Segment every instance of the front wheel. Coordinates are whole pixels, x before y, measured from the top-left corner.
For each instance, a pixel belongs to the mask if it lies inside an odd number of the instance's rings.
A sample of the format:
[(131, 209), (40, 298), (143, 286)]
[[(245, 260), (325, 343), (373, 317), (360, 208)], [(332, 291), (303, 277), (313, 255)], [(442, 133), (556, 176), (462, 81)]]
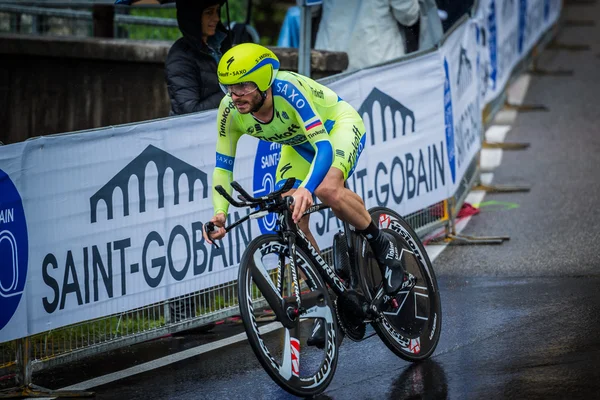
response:
[[(295, 262), (299, 273), (295, 279), (287, 244), (277, 235), (263, 235), (251, 241), (244, 253), (239, 267), (238, 296), (241, 315), (249, 342), (256, 356), (265, 370), (276, 383), (291, 394), (303, 397), (320, 393), (328, 386), (335, 372), (338, 356), (337, 323), (327, 289), (315, 267), (315, 261), (308, 252), (297, 246)], [(300, 315), (295, 321), (293, 327), (285, 327), (275, 315), (274, 309), (285, 310), (296, 306), (295, 300), (299, 294), (301, 300)], [(325, 344), (323, 349), (307, 345), (307, 340), (311, 335), (316, 318), (323, 323), (325, 331)], [(293, 282), (300, 282), (297, 288)]]
[(408, 361), (416, 361), (428, 358), (434, 351), (439, 340), (442, 321), (441, 302), (435, 274), (425, 249), (416, 233), (400, 215), (386, 207), (373, 207), (369, 212), (373, 221), (378, 224), (379, 228), (391, 234), (395, 239), (401, 252), (406, 271), (416, 277), (416, 284), (410, 289), (402, 290), (391, 298), (382, 293), (381, 274), (373, 253), (369, 246), (363, 246), (363, 252), (359, 258), (360, 268), (363, 274), (362, 281), (371, 300), (379, 294), (385, 296), (380, 315), (372, 324), (377, 333), (390, 350), (400, 357)]

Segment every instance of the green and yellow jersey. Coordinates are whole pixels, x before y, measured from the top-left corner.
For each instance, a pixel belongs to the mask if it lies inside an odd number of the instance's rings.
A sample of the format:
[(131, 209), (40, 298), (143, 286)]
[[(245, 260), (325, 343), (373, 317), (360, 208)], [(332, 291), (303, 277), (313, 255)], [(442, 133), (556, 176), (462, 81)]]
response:
[[(236, 109), (230, 95), (225, 96), (220, 104), (217, 120), (218, 136), (216, 152), (216, 167), (213, 174), (213, 188), (219, 184), (230, 191), (230, 183), (233, 179), (233, 172), (237, 143), (242, 135), (247, 134), (263, 140), (282, 144), (282, 152), (278, 167), (277, 183), (281, 184), (286, 178), (293, 177), (297, 178), (296, 187), (304, 187), (313, 193), (332, 166), (341, 170), (346, 178), (350, 175), (364, 144), (364, 126), (357, 112), (330, 89), (309, 78), (288, 71), (279, 71), (276, 76), (272, 88), (274, 110), (272, 121), (262, 123), (250, 114), (240, 114)], [(216, 213), (222, 212), (227, 214), (228, 202), (213, 189), (213, 202)]]

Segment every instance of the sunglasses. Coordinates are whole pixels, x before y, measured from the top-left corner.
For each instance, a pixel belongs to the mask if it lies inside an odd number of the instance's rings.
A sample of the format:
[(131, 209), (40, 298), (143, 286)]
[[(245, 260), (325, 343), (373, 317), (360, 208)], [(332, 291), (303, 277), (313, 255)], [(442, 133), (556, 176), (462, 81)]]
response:
[(223, 91), (227, 94), (234, 94), (239, 97), (241, 97), (251, 93), (255, 92), (258, 88), (256, 84), (252, 82), (242, 82), (242, 83), (230, 85), (220, 85)]

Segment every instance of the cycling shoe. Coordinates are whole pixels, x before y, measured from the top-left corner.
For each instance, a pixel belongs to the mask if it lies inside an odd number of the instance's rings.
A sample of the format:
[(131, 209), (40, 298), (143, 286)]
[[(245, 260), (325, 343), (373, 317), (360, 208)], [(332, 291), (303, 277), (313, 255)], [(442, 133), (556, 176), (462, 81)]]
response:
[(376, 258), (378, 262), (384, 283), (384, 289), (387, 295), (396, 293), (406, 287), (411, 283), (403, 265), (402, 258), (402, 249), (398, 247), (392, 235), (385, 232), (381, 232), (378, 238), (371, 243)]

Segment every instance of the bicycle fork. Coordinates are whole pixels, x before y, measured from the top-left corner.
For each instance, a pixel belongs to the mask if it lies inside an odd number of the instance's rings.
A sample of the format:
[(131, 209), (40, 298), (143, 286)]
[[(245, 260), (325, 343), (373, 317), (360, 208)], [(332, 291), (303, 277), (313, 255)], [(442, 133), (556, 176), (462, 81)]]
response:
[(310, 309), (323, 303), (324, 297), (323, 289), (310, 291), (301, 295), (298, 271), (295, 242), (295, 237), (293, 233), (284, 235), (288, 246), (289, 260), (289, 274), (291, 278), (291, 287), (288, 286), (288, 297), (284, 296), (283, 277), (286, 271), (285, 256), (280, 256), (278, 268), (278, 273), (277, 288), (266, 270), (255, 264), (252, 274), (253, 280), (274, 313), (277, 319), (285, 328), (290, 329), (296, 328), (300, 316)]

